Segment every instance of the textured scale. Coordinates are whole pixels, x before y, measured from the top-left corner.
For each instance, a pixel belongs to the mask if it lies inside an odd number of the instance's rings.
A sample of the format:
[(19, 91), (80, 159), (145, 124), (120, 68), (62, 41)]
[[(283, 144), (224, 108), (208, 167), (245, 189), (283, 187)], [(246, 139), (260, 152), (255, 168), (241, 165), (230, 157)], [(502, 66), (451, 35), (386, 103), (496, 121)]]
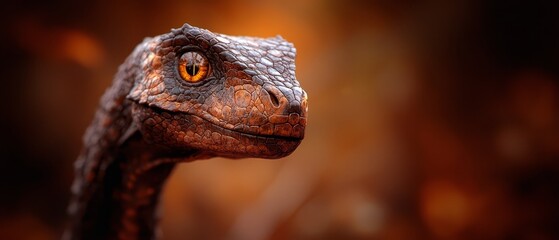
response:
[[(111, 87), (104, 94), (92, 123), (84, 136), (84, 147), (75, 164), (76, 176), (72, 189), (74, 196), (69, 206), (71, 221), (63, 239), (148, 239), (157, 238), (155, 209), (162, 186), (176, 163), (218, 156), (232, 158), (256, 157), (263, 158), (278, 158), (286, 156), (295, 150), (303, 138), (307, 119), (307, 96), (295, 77), (295, 49), (292, 44), (279, 37), (265, 39), (249, 37), (238, 37), (218, 34), (186, 24), (169, 33), (146, 39), (137, 47), (120, 67)], [(196, 83), (184, 81), (177, 70), (180, 55), (189, 51), (197, 51), (208, 59), (211, 70), (206, 78)]]

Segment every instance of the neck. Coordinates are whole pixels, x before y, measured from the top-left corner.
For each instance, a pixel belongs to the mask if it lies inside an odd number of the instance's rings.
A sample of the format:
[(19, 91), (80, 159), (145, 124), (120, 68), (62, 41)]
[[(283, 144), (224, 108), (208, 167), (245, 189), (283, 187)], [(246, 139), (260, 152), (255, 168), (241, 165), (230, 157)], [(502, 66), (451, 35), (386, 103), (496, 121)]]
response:
[[(159, 196), (164, 183), (179, 158), (160, 154), (162, 149), (145, 142), (132, 123), (131, 110), (131, 102), (126, 99), (126, 95), (131, 91), (136, 65), (130, 60), (135, 58), (134, 53), (120, 68), (111, 87), (103, 95), (99, 108), (92, 123), (89, 127), (84, 138), (84, 147), (75, 164), (76, 168), (76, 175), (72, 188), (73, 195), (68, 210), (71, 218), (71, 222), (62, 239), (74, 240), (81, 239), (149, 239), (153, 238), (156, 225), (156, 209)], [(194, 156), (194, 153), (181, 153), (182, 157)]]
[(81, 203), (86, 206), (81, 220), (83, 224), (80, 232), (81, 238), (102, 239), (151, 239), (154, 234), (157, 220), (155, 214), (160, 193), (164, 183), (174, 167), (176, 161), (172, 158), (158, 158), (152, 148), (139, 138), (135, 137), (123, 145), (116, 158), (107, 168), (88, 201)]
[(98, 175), (97, 179), (86, 189), (78, 202), (80, 211), (74, 214), (72, 234), (71, 239), (153, 239), (157, 237), (156, 231), (158, 219), (157, 208), (160, 194), (166, 180), (171, 173), (176, 163), (191, 159), (196, 159), (200, 156), (194, 152), (182, 152), (175, 155), (162, 155), (165, 149), (148, 144), (143, 140), (141, 135), (137, 133), (131, 137), (117, 151), (113, 161), (107, 165), (103, 173)]
[[(177, 157), (158, 154), (159, 148), (147, 145), (138, 133), (124, 144), (119, 152), (118, 157), (107, 169), (105, 174), (95, 195), (90, 201), (83, 217), (83, 222), (90, 223), (89, 228), (82, 229), (83, 237), (96, 236), (92, 239), (151, 239), (155, 236), (157, 221), (157, 209), (160, 193), (166, 180), (177, 162), (183, 160)], [(188, 154), (182, 153), (182, 157)]]

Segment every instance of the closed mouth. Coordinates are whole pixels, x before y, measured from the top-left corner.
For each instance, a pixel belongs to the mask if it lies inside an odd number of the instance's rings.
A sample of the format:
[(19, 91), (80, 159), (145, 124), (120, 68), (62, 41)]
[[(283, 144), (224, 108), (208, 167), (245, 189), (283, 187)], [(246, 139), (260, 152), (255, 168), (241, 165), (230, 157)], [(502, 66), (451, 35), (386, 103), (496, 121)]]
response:
[(282, 136), (280, 135), (270, 135), (260, 134), (250, 133), (243, 131), (235, 129), (227, 128), (214, 123), (212, 121), (200, 116), (184, 113), (190, 115), (197, 117), (214, 126), (220, 129), (237, 133), (243, 136), (254, 138), (260, 138), (264, 140), (275, 140), (296, 141), (302, 141), (303, 137)]

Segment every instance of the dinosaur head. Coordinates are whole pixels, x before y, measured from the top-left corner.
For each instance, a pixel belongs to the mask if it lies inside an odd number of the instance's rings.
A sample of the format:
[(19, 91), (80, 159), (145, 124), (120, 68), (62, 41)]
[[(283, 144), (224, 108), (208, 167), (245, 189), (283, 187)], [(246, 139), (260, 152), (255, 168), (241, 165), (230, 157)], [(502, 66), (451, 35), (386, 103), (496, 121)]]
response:
[(292, 44), (279, 37), (263, 39), (259, 38), (239, 37), (217, 34), (185, 24), (180, 29), (173, 29), (170, 33), (147, 39), (137, 47), (135, 53), (137, 69), (132, 89), (127, 98), (134, 102), (133, 111), (134, 121), (147, 141), (181, 149), (193, 149), (213, 155), (234, 158), (248, 157), (277, 158), (285, 156), (293, 152), (303, 139), (307, 117), (307, 96), (295, 77), (295, 49)]

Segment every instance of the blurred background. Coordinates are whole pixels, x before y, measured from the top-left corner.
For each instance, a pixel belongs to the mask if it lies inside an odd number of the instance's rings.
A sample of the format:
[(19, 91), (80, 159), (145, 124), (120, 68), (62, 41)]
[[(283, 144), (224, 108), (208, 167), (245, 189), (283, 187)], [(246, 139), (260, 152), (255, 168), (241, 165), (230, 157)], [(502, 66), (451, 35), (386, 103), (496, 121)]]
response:
[(1, 91), (0, 98), (0, 239), (58, 239), (65, 224), (65, 211), (74, 170), (72, 166), (81, 146), (81, 137), (92, 118), (100, 96), (109, 85), (118, 66), (144, 37), (162, 34), (185, 23), (226, 34), (267, 37), (279, 34), (297, 46), (297, 77), (309, 96), (309, 115), (306, 139), (290, 157), (275, 161), (248, 159), (237, 161), (214, 159), (179, 165), (167, 184), (162, 200), (164, 216), (162, 220), (163, 239), (455, 239), (559, 239), (559, 16), (559, 3), (552, 1), (487, 0), (469, 1), (419, 0), (373, 1), (307, 0), (261, 1), (254, 0), (164, 1), (115, 1), (26, 0), (3, 5), (0, 14)]

